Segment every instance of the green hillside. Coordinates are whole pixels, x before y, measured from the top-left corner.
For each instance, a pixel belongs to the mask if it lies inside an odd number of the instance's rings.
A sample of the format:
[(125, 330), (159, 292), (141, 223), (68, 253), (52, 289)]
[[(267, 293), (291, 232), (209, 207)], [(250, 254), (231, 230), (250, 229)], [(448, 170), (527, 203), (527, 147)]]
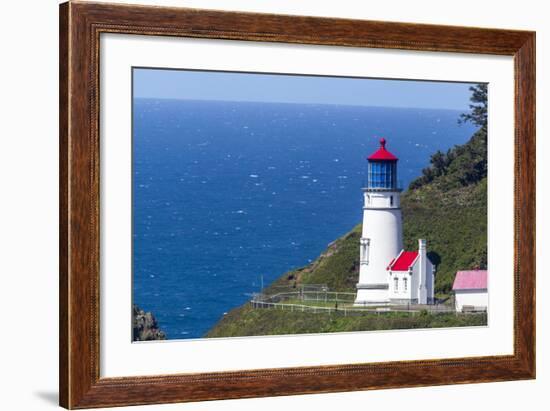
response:
[(427, 238), (428, 256), (437, 267), (435, 293), (447, 294), (451, 289), (456, 271), (474, 268), (486, 268), (487, 254), (487, 180), (485, 178), (477, 184), (445, 191), (434, 185), (427, 185), (419, 189), (408, 192), (404, 197), (402, 202), (404, 241), (405, 249), (413, 250), (417, 248), (417, 238)]
[(293, 334), (338, 332), (365, 331), (396, 329), (412, 329), (486, 325), (487, 319), (486, 313), (477, 315), (446, 313), (429, 314), (425, 312), (412, 316), (407, 313), (391, 312), (380, 314), (373, 313), (363, 314), (359, 316), (345, 316), (341, 314), (334, 314), (282, 311), (274, 309), (255, 309), (246, 304), (230, 312), (212, 329), (204, 336), (208, 338), (247, 336)]
[[(467, 144), (456, 147), (448, 153), (454, 158), (447, 164), (447, 170), (428, 182), (413, 181), (410, 189), (403, 193), (401, 201), (405, 249), (416, 250), (418, 246), (418, 238), (427, 239), (430, 260), (437, 266), (436, 283), (436, 293), (445, 294), (450, 291), (455, 272), (462, 269), (479, 268), (486, 268), (487, 252), (487, 182), (486, 171), (477, 178), (465, 183), (463, 163), (467, 157), (469, 163), (484, 144), (485, 132), (477, 132)], [(276, 286), (297, 286), (303, 284), (326, 284), (332, 291), (355, 291), (355, 285), (358, 281), (359, 259), (359, 241), (361, 234), (361, 223), (346, 234), (330, 244), (324, 252), (313, 262), (309, 265), (287, 273), (282, 276), (266, 289), (268, 293)]]
[[(486, 268), (487, 260), (487, 140), (486, 117), (486, 86), (473, 87), (472, 113), (463, 115), (462, 119), (478, 125), (479, 129), (466, 144), (452, 148), (445, 153), (438, 152), (433, 155), (429, 166), (422, 171), (422, 175), (411, 183), (408, 190), (402, 194), (401, 201), (405, 250), (417, 250), (419, 237), (427, 240), (428, 256), (437, 267), (436, 280), (436, 297), (444, 298), (449, 295), (456, 271), (474, 268)], [(486, 323), (486, 315), (427, 314), (410, 316), (402, 313), (366, 314), (344, 317), (338, 313), (325, 314), (254, 308), (248, 303), (231, 311), (207, 333), (206, 337), (283, 334), (366, 330), (480, 325)], [(282, 286), (292, 289), (307, 284), (326, 284), (331, 291), (343, 291), (354, 292), (359, 273), (359, 241), (361, 234), (361, 224), (329, 245), (325, 251), (312, 263), (302, 268), (286, 273), (265, 289), (265, 294), (273, 293)]]

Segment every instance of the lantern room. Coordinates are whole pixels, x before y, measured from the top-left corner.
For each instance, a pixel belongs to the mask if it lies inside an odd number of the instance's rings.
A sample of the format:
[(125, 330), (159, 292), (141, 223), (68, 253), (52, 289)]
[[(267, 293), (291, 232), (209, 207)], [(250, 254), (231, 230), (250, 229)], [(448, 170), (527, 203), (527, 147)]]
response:
[(397, 190), (397, 164), (398, 158), (386, 149), (386, 140), (381, 137), (379, 149), (367, 158), (368, 162), (368, 178), (367, 189), (380, 190)]

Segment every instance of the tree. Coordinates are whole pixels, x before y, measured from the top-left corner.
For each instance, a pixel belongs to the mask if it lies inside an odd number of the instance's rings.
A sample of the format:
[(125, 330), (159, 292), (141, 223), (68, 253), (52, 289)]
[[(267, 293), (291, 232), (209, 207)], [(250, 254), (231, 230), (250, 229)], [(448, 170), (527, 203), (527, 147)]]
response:
[(439, 150), (431, 156), (431, 158), (430, 162), (434, 172), (435, 172), (436, 177), (437, 176), (444, 174), (449, 164), (449, 162), (446, 155), (442, 152)]
[(488, 89), (487, 84), (478, 84), (469, 88), (472, 93), (470, 100), (472, 104), (469, 105), (470, 109), (470, 113), (464, 113), (460, 115), (459, 123), (471, 122), (473, 124), (485, 130), (487, 129), (487, 99)]
[(458, 120), (459, 124), (469, 122), (479, 127), (467, 144), (462, 146), (456, 146), (445, 153), (438, 151), (430, 157), (430, 165), (422, 170), (422, 175), (410, 183), (409, 189), (415, 190), (438, 179), (440, 185), (449, 188), (454, 185), (466, 186), (479, 181), (487, 175), (487, 97), (488, 93), (487, 84), (478, 84), (469, 88), (472, 93), (470, 100), (470, 112), (461, 114)]

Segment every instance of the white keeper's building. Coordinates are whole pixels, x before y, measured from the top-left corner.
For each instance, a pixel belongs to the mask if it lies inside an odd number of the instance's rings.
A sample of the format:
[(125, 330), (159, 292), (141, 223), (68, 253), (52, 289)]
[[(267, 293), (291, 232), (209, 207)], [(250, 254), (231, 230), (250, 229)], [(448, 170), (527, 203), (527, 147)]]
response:
[(487, 270), (469, 270), (467, 271), (457, 271), (453, 285), (453, 290), (455, 297), (455, 308), (457, 312), (470, 311), (486, 311), (488, 306)]
[(432, 304), (434, 300), (434, 266), (427, 256), (426, 240), (420, 239), (418, 250), (410, 251), (403, 250), (402, 218), (400, 204), (400, 194), (402, 190), (397, 186), (397, 158), (386, 149), (386, 140), (381, 138), (379, 149), (368, 157), (368, 176), (366, 185), (363, 189), (364, 196), (362, 236), (360, 240), (360, 268), (355, 305), (400, 304), (406, 303), (419, 304)]

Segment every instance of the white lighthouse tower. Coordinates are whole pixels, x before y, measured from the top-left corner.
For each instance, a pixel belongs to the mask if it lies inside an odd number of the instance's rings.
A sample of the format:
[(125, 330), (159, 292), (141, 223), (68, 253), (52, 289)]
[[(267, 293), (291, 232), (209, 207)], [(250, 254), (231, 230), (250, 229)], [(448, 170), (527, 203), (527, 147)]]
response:
[(397, 182), (397, 158), (386, 149), (386, 140), (382, 137), (379, 149), (368, 157), (368, 176), (366, 185), (363, 189), (364, 195), (362, 236), (360, 240), (360, 268), (355, 305), (390, 303), (388, 272), (388, 267), (403, 249), (402, 220), (400, 205), (400, 189)]

